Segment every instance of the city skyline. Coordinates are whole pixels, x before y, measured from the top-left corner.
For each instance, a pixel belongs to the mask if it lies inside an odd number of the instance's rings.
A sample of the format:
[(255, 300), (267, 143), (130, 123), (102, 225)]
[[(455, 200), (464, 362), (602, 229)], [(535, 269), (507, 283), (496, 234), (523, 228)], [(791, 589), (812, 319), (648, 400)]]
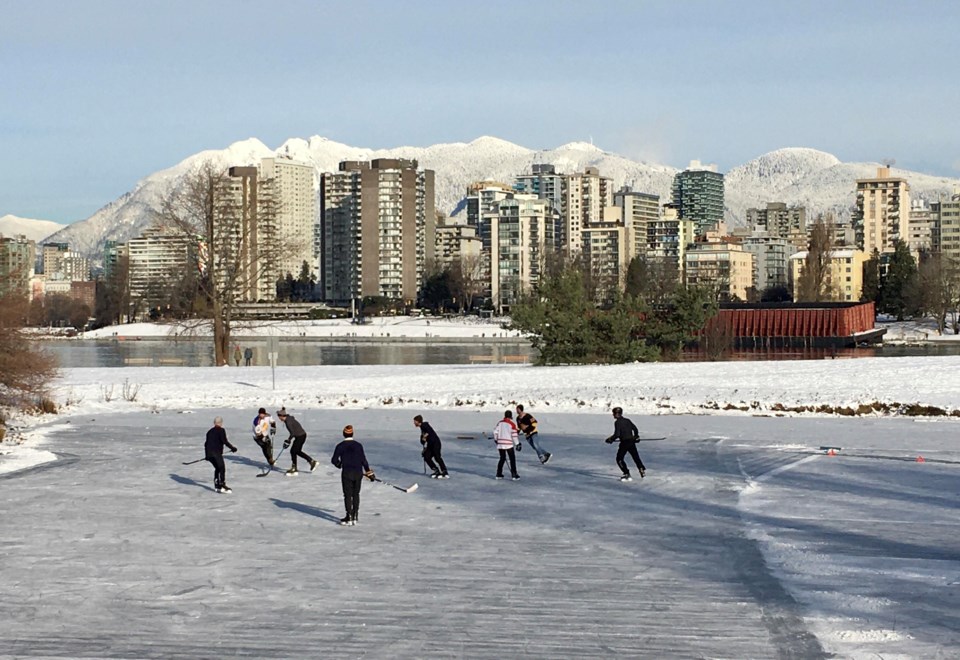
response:
[(266, 8), (250, 2), (130, 3), (102, 0), (80, 5), (54, 0), (25, 4), (2, 0), (5, 21), (0, 27), (0, 85), (15, 92), (5, 101), (0, 126), (6, 158), (0, 161), (0, 213), (68, 223), (83, 219), (129, 190), (141, 179), (198, 152), (254, 136), (273, 146), (289, 138), (315, 135), (372, 148), (465, 142), (490, 134), (536, 150), (580, 140), (628, 157), (683, 168), (691, 158), (717, 163), (722, 171), (780, 147), (801, 146), (824, 150), (847, 162), (896, 158), (899, 167), (942, 176), (960, 177), (960, 145), (950, 109), (960, 94), (948, 81), (960, 48), (950, 36), (960, 10), (942, 3), (919, 2), (907, 13), (892, 3), (720, 3), (610, 2), (597, 6), (540, 2), (435, 7), (427, 3), (286, 3)]

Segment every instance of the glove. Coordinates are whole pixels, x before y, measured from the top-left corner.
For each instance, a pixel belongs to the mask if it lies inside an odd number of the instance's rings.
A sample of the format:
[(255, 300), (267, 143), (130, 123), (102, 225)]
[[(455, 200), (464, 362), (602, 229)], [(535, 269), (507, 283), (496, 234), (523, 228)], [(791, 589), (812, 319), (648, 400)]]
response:
[(516, 451), (519, 452), (522, 450), (522, 443), (520, 443), (518, 442), (515, 446)]
[(611, 444), (614, 442), (614, 438), (612, 437), (610, 437), (605, 440), (605, 441), (607, 444)]
[(286, 449), (290, 447), (291, 443), (291, 439), (289, 438), (285, 440), (283, 444), (283, 448)]
[(236, 453), (238, 451), (237, 447), (233, 446), (235, 447), (231, 447), (231, 453)]
[(363, 475), (371, 481), (374, 481), (376, 477), (375, 478), (375, 473), (371, 470), (369, 470)]

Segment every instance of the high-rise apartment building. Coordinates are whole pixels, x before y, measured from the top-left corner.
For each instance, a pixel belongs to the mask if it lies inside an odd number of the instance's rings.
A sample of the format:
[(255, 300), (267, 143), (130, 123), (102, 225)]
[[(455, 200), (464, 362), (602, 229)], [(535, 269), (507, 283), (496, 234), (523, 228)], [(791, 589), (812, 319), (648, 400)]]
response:
[(676, 208), (672, 204), (664, 205), (662, 216), (653, 223), (648, 223), (647, 232), (649, 248), (648, 254), (650, 258), (662, 260), (674, 266), (678, 275), (682, 279), (685, 266), (685, 256), (688, 249), (695, 241), (696, 225), (694, 220), (680, 219)]
[(617, 217), (615, 221), (604, 223), (594, 223), (582, 230), (584, 259), (589, 275), (595, 286), (598, 303), (611, 300), (614, 291), (622, 291), (625, 284), (626, 271), (629, 264), (630, 247), (627, 230)]
[(490, 214), (487, 219), (491, 228), (490, 289), (493, 303), (498, 310), (504, 311), (523, 294), (539, 283), (549, 256), (557, 250), (555, 213), (549, 202), (530, 195), (517, 193), (512, 197), (498, 202), (494, 213)]
[(583, 230), (593, 225), (606, 223), (610, 216), (608, 209), (613, 208), (613, 186), (612, 179), (600, 175), (598, 168), (588, 167), (582, 172), (567, 175), (562, 178), (561, 212), (561, 245), (565, 256), (572, 257), (583, 252)]
[(907, 240), (907, 225), (910, 207), (909, 185), (906, 179), (891, 177), (889, 167), (882, 167), (877, 170), (877, 178), (867, 179), (858, 179), (856, 183), (856, 207), (853, 217), (856, 245), (868, 255), (876, 250), (880, 253), (893, 253), (896, 240)]
[(0, 295), (15, 292), (27, 295), (30, 289), (30, 282), (34, 275), (36, 255), (36, 247), (35, 242), (21, 235), (10, 237), (0, 236)]
[(685, 255), (684, 280), (690, 285), (715, 287), (722, 297), (732, 300), (747, 301), (753, 282), (753, 255), (738, 244), (722, 241), (720, 242), (698, 242), (689, 247)]
[(614, 193), (614, 205), (620, 208), (622, 221), (627, 233), (628, 251), (627, 262), (636, 256), (646, 256), (651, 249), (649, 235), (650, 228), (655, 227), (660, 218), (659, 195), (632, 191), (630, 187), (625, 186), (618, 191)]
[(960, 264), (960, 194), (956, 194), (949, 200), (942, 200), (931, 204), (931, 242), (933, 251), (940, 253), (942, 257), (952, 260), (955, 264)]
[(262, 159), (259, 173), (264, 185), (270, 188), (275, 207), (275, 228), (278, 247), (276, 270), (280, 278), (289, 273), (295, 278), (300, 275), (303, 263), (307, 264), (310, 274), (317, 278), (319, 274), (319, 264), (315, 256), (313, 243), (318, 215), (318, 206), (315, 182), (315, 168), (311, 165), (279, 157)]
[(785, 239), (798, 250), (806, 249), (808, 240), (806, 210), (803, 206), (789, 207), (784, 203), (778, 202), (768, 202), (765, 208), (748, 208), (746, 212), (747, 225), (754, 231), (766, 232), (769, 236)]
[(370, 162), (346, 161), (340, 163), (338, 172), (324, 174), (321, 178), (322, 239), (321, 288), (325, 301), (346, 302), (366, 296), (378, 296), (415, 302), (427, 261), (434, 257), (436, 223), (434, 171), (418, 169), (418, 161), (401, 159), (376, 159)]
[(123, 252), (127, 256), (128, 286), (131, 300), (143, 302), (145, 307), (151, 307), (161, 302), (171, 289), (178, 283), (184, 280), (189, 273), (196, 273), (199, 241), (178, 229), (159, 227), (150, 227), (138, 237), (128, 241)]
[(53, 242), (49, 243), (44, 243), (41, 248), (41, 265), (43, 274), (48, 277), (61, 271), (61, 263), (63, 258), (69, 251), (69, 244), (60, 242)]
[(526, 194), (532, 194), (541, 199), (547, 200), (559, 214), (563, 211), (563, 192), (565, 175), (557, 173), (554, 164), (533, 164), (531, 173), (518, 175), (515, 179), (513, 188), (515, 192)]
[(471, 268), (479, 266), (482, 252), (482, 242), (477, 233), (477, 227), (448, 218), (442, 221), (438, 221), (436, 228), (436, 239), (435, 258), (438, 266), (442, 268), (451, 268), (457, 264), (470, 263)]
[(922, 253), (931, 251), (932, 246), (932, 214), (930, 206), (921, 200), (913, 200), (911, 203), (905, 235), (905, 241), (910, 251), (916, 258)]
[(672, 203), (678, 210), (680, 219), (694, 220), (699, 236), (712, 226), (716, 226), (724, 220), (724, 175), (717, 172), (716, 165), (704, 165), (695, 160), (691, 162), (687, 169), (676, 174), (672, 186)]
[(787, 287), (789, 282), (789, 256), (795, 251), (786, 238), (772, 235), (765, 231), (755, 231), (749, 236), (743, 238), (741, 243), (745, 251), (750, 252), (753, 256), (753, 286), (759, 296), (766, 290), (777, 287)]
[(270, 187), (261, 180), (258, 166), (238, 166), (229, 168), (222, 190), (218, 191), (220, 198), (220, 211), (214, 221), (212, 241), (209, 252), (210, 265), (219, 287), (231, 292), (237, 301), (246, 302), (271, 301), (276, 300), (276, 283), (279, 277), (278, 262), (280, 250), (276, 229), (276, 204)]

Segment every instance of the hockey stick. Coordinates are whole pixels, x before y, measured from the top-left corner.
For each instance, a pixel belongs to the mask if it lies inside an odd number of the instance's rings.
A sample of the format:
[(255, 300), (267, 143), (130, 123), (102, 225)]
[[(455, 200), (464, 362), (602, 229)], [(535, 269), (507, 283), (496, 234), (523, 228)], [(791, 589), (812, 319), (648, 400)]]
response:
[[(635, 442), (654, 441), (661, 441), (667, 439), (664, 437), (656, 437), (652, 438), (635, 438), (634, 440)], [(620, 442), (620, 438), (615, 438), (611, 444), (616, 442)], [(606, 439), (603, 440), (606, 442)]]
[(415, 483), (408, 488), (403, 488), (387, 482), (382, 480), (376, 477), (373, 481), (378, 482), (396, 489), (406, 493), (412, 493), (418, 489), (418, 485), (419, 484)]
[(186, 462), (182, 462), (183, 465), (189, 465), (207, 460), (206, 458), (201, 458), (203, 459), (199, 459), (192, 461)]
[[(257, 477), (264, 477), (268, 475), (272, 471), (275, 469), (279, 470), (279, 468), (275, 468), (275, 466), (268, 463), (267, 467), (265, 471), (254, 476)], [(279, 453), (274, 461), (274, 464), (279, 461), (282, 454), (286, 447), (283, 447)]]

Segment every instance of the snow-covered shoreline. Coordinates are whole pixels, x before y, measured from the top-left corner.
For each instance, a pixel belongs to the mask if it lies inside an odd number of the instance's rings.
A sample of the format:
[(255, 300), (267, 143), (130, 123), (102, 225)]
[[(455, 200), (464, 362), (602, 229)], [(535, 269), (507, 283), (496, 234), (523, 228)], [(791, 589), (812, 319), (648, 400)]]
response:
[[(56, 388), (59, 401), (75, 412), (155, 409), (180, 410), (195, 408), (245, 408), (265, 401), (303, 409), (415, 407), (419, 408), (485, 410), (522, 402), (559, 412), (604, 412), (616, 404), (637, 414), (747, 414), (751, 415), (844, 414), (877, 415), (920, 414), (919, 408), (940, 409), (943, 413), (960, 415), (960, 356), (864, 358), (853, 360), (801, 360), (784, 362), (641, 363), (601, 366), (536, 367), (528, 365), (392, 365), (277, 367), (274, 391), (270, 367), (195, 367), (66, 368)], [(140, 387), (134, 402), (123, 399), (122, 383)]]

